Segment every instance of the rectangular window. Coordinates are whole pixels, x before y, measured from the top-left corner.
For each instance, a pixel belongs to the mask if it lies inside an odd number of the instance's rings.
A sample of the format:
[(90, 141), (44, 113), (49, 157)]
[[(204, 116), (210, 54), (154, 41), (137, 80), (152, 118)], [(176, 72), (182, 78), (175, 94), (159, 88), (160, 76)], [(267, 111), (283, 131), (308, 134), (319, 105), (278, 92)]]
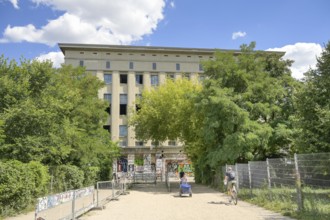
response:
[(122, 147), (127, 147), (127, 140), (122, 140), (119, 142), (119, 146)]
[(203, 65), (201, 64), (199, 64), (199, 71), (203, 71)]
[(134, 63), (133, 62), (129, 62), (129, 69), (134, 69)]
[(170, 140), (172, 141), (168, 141), (168, 146), (175, 146), (176, 145), (176, 141)]
[(179, 71), (180, 71), (180, 64), (178, 63), (176, 63), (176, 70)]
[(109, 125), (103, 125), (103, 128), (106, 130), (110, 133), (111, 131), (111, 126)]
[(126, 115), (127, 113), (127, 94), (120, 94), (120, 115)]
[(105, 93), (104, 96), (104, 100), (108, 102), (110, 103), (108, 104), (111, 104), (111, 100), (112, 96), (110, 93)]
[(105, 93), (104, 96), (104, 100), (108, 102), (109, 104), (109, 105), (106, 109), (105, 111), (110, 115), (111, 113), (111, 103), (112, 95), (108, 93)]
[(112, 82), (112, 74), (108, 73), (104, 73), (104, 82), (107, 84), (111, 84)]
[(183, 79), (184, 78), (188, 80), (190, 79), (190, 74), (188, 73), (184, 73), (183, 75)]
[(82, 60), (79, 61), (79, 66), (83, 67), (84, 65), (84, 61)]
[(154, 86), (158, 86), (159, 84), (159, 82), (158, 75), (151, 75), (150, 77), (151, 81), (151, 85)]
[(152, 63), (152, 70), (156, 70), (157, 68), (157, 64), (156, 63)]
[(173, 80), (175, 79), (175, 74), (169, 73), (171, 74), (167, 74), (167, 78)]
[(120, 83), (123, 84), (127, 84), (127, 73), (120, 73)]
[(135, 144), (136, 146), (140, 147), (144, 146), (144, 142), (142, 141), (136, 141)]
[(143, 83), (143, 75), (141, 74), (137, 74), (135, 75), (136, 77), (136, 84), (142, 85)]
[(120, 125), (119, 128), (119, 136), (122, 137), (127, 137), (127, 125)]
[(106, 69), (110, 69), (110, 61), (106, 61)]

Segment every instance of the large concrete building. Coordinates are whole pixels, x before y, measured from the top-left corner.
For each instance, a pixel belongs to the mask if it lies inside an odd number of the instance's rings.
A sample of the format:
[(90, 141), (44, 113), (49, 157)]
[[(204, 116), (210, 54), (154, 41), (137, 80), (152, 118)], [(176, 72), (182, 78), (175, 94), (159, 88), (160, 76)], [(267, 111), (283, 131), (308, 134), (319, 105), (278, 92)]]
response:
[[(128, 110), (132, 106), (134, 107), (136, 99), (141, 95), (143, 89), (157, 86), (165, 82), (166, 78), (176, 79), (184, 77), (194, 80), (201, 80), (203, 77), (203, 70), (201, 65), (201, 61), (213, 59), (215, 50), (211, 49), (181, 48), (140, 46), (127, 46), (76, 44), (58, 44), (65, 56), (65, 64), (70, 64), (74, 66), (84, 66), (86, 70), (92, 73), (105, 82), (106, 86), (99, 91), (99, 98), (105, 99), (109, 102), (109, 106), (107, 110), (109, 114), (108, 121), (103, 127), (109, 131), (113, 141), (118, 141), (122, 149), (123, 158), (118, 160), (118, 165), (113, 168), (118, 171), (138, 169), (141, 171), (151, 171), (153, 164), (159, 173), (165, 171), (165, 164), (170, 164), (174, 172), (179, 170), (181, 164), (187, 172), (189, 165), (183, 153), (182, 144), (173, 139), (162, 143), (156, 149), (151, 141), (146, 142), (136, 139), (134, 129), (127, 126)], [(134, 166), (140, 157), (143, 162), (144, 166)]]

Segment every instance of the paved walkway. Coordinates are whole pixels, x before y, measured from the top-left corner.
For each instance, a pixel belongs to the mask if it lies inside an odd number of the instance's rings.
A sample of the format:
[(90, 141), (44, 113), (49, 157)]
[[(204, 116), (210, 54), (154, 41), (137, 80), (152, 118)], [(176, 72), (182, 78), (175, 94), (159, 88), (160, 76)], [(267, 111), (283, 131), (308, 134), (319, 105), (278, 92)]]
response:
[(163, 183), (155, 185), (135, 185), (130, 191), (128, 195), (120, 196), (118, 200), (109, 202), (105, 205), (105, 209), (92, 211), (79, 218), (81, 220), (106, 220), (110, 219), (139, 220), (203, 220), (217, 220), (221, 219), (228, 220), (236, 220), (240, 219), (249, 220), (287, 220), (292, 219), (250, 204), (245, 202), (239, 201), (237, 206), (230, 204), (226, 195), (218, 192), (208, 187), (196, 184), (192, 184), (193, 193), (192, 197), (180, 197), (178, 194), (178, 183), (172, 184), (172, 192), (168, 192)]

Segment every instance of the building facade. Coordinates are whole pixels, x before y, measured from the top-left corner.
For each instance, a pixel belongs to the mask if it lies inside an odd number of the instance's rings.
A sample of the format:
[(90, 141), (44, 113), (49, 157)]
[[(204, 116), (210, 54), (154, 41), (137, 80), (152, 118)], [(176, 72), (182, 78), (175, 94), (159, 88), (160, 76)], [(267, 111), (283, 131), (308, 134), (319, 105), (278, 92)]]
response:
[[(90, 72), (105, 82), (106, 86), (99, 91), (99, 98), (103, 99), (109, 102), (109, 106), (106, 111), (109, 115), (107, 122), (104, 126), (104, 129), (108, 130), (113, 141), (117, 141), (122, 149), (122, 158), (119, 158), (117, 164), (113, 167), (114, 171), (141, 171), (148, 172), (154, 169), (162, 173), (166, 170), (174, 172), (178, 172), (182, 169), (187, 172), (191, 167), (183, 152), (182, 144), (174, 140), (169, 140), (156, 147), (151, 141), (144, 142), (135, 138), (134, 129), (127, 126), (127, 121), (129, 112), (128, 109), (135, 106), (136, 99), (140, 97), (143, 90), (151, 87), (155, 87), (165, 82), (166, 78), (177, 79), (184, 77), (194, 80), (203, 80), (203, 72), (201, 61), (214, 59), (215, 49), (178, 48), (164, 47), (128, 46), (77, 44), (59, 44), (59, 46), (65, 56), (65, 64), (76, 66), (83, 66)], [(230, 51), (238, 53), (240, 51)]]

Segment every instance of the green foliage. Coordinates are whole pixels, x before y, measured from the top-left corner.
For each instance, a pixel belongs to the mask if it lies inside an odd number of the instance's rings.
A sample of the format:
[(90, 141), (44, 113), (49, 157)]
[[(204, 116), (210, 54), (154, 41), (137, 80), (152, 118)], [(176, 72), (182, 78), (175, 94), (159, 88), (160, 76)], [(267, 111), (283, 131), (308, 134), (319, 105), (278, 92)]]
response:
[(35, 202), (35, 198), (44, 195), (47, 191), (47, 186), (49, 186), (49, 176), (47, 172), (47, 168), (39, 163), (35, 162), (32, 162), (28, 164), (25, 164), (15, 160), (4, 162), (0, 162), (0, 216), (12, 215), (14, 213), (19, 212), (26, 208)]
[(297, 219), (306, 220), (324, 220), (329, 219), (330, 215), (330, 208), (329, 204), (330, 197), (329, 190), (321, 189), (315, 189), (305, 188), (303, 189), (304, 207), (303, 211), (297, 211), (298, 207), (297, 202), (297, 192), (295, 188), (284, 188), (264, 189), (253, 189), (252, 196), (250, 189), (240, 189), (238, 196), (241, 199), (246, 201), (266, 208), (267, 209), (272, 210)]
[(152, 140), (156, 142), (161, 142), (167, 140), (173, 140), (177, 138), (182, 139), (188, 129), (193, 129), (193, 127), (186, 127), (187, 124), (191, 125), (192, 118), (191, 117), (192, 107), (193, 103), (189, 100), (189, 97), (196, 93), (201, 87), (188, 80), (183, 79), (178, 81), (167, 80), (166, 83), (154, 89), (143, 91), (142, 98), (138, 103), (141, 107), (140, 111), (135, 112), (132, 108), (133, 114), (129, 119), (129, 125), (134, 127), (137, 137), (142, 140)]
[(293, 98), (295, 90), (299, 83), (291, 77), (289, 67), (293, 61), (287, 60), (282, 60), (283, 53), (254, 51), (255, 43), (253, 42), (249, 45), (241, 45), (241, 53), (219, 52), (215, 53), (215, 60), (210, 60), (203, 63), (206, 77), (202, 88), (189, 82), (181, 81), (174, 82), (168, 81), (156, 89), (144, 92), (140, 105), (142, 109), (134, 114), (129, 123), (135, 127), (137, 137), (145, 140), (150, 139), (161, 142), (167, 139), (180, 139), (185, 145), (185, 151), (193, 162), (196, 169), (195, 174), (198, 180), (207, 183), (212, 182), (211, 170), (216, 170), (221, 164), (264, 159), (268, 157), (275, 157), (292, 154), (295, 150), (293, 143), (294, 133), (292, 116), (294, 112)]
[(307, 153), (308, 152), (330, 152), (330, 89), (330, 42), (328, 42), (320, 56), (317, 59), (316, 69), (311, 69), (307, 72), (304, 85), (297, 96), (296, 102), (297, 106), (297, 118), (295, 119), (297, 128), (299, 134), (296, 139), (297, 146), (299, 146), (299, 152)]
[(51, 63), (47, 62), (31, 61), (22, 60), (20, 66), (14, 61), (9, 62), (2, 56), (0, 60), (0, 120), (4, 122), (0, 129), (0, 143), (3, 138), (3, 143), (0, 147), (0, 159), (16, 159), (24, 162), (39, 161), (48, 165), (73, 164), (79, 166), (99, 166), (105, 158), (114, 158), (118, 153), (118, 149), (115, 143), (111, 142), (108, 133), (101, 127), (108, 116), (104, 110), (107, 104), (98, 98), (98, 90), (103, 87), (104, 83), (90, 73), (86, 73), (85, 69), (68, 66), (53, 70)]
[(95, 184), (99, 179), (100, 181), (100, 167), (92, 167), (88, 166), (83, 168), (84, 174), (84, 183), (83, 181), (84, 186), (90, 186), (95, 185)]
[(51, 171), (50, 172), (52, 176), (53, 180), (52, 182), (53, 186), (53, 191), (56, 192), (62, 192), (74, 189), (78, 189), (83, 187), (84, 177), (84, 172), (77, 167), (78, 166), (68, 165), (59, 165), (61, 166), (52, 167)]
[(186, 150), (195, 164), (204, 175), (209, 170), (215, 169), (224, 163), (244, 162), (248, 160), (259, 160), (268, 157), (276, 157), (291, 154), (294, 150), (292, 146), (293, 129), (290, 117), (294, 111), (292, 100), (297, 82), (290, 75), (289, 66), (292, 62), (280, 60), (282, 54), (253, 51), (255, 43), (248, 45), (242, 45), (240, 54), (225, 53), (221, 52), (216, 53), (216, 59), (204, 63), (204, 67), (206, 78), (203, 89), (194, 100), (196, 113), (200, 128), (198, 132), (190, 136), (200, 139), (186, 139)]

